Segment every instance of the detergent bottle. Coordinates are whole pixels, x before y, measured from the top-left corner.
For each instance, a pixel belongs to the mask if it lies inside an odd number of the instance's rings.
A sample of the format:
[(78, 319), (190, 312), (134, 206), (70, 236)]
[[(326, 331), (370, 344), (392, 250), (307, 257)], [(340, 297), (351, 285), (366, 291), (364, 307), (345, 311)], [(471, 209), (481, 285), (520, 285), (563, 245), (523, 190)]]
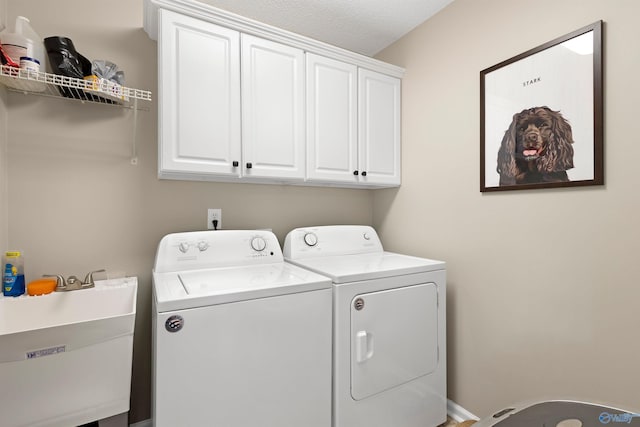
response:
[(24, 261), (23, 256), (21, 251), (7, 251), (4, 256), (3, 263), (5, 267), (2, 287), (4, 296), (19, 296), (25, 293)]
[(41, 65), (43, 71), (46, 71), (46, 65), (47, 60), (46, 53), (42, 39), (31, 26), (29, 19), (23, 16), (17, 16), (15, 23), (14, 33), (6, 29), (0, 33), (0, 43), (4, 52), (18, 65), (21, 57), (36, 59)]

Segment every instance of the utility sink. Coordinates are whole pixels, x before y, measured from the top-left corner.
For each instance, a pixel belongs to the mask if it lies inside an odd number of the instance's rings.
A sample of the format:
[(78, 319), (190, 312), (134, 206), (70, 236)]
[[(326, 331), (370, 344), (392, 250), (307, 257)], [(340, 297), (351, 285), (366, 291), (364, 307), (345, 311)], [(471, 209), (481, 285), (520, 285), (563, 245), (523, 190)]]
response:
[(132, 353), (137, 291), (137, 278), (127, 278), (96, 281), (94, 288), (63, 292), (54, 292), (43, 296), (0, 297), (0, 383), (3, 391), (0, 400), (0, 416), (3, 426), (20, 427), (64, 427), (75, 426), (129, 411)]

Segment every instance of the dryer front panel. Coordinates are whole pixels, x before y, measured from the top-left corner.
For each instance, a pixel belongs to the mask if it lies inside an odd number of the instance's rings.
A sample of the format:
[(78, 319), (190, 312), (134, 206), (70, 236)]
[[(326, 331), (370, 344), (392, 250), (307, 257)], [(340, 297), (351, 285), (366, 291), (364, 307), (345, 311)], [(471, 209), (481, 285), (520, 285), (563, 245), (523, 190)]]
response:
[(426, 283), (411, 286), (356, 295), (351, 302), (351, 394), (354, 400), (361, 400), (433, 372), (438, 364), (438, 291), (435, 283)]

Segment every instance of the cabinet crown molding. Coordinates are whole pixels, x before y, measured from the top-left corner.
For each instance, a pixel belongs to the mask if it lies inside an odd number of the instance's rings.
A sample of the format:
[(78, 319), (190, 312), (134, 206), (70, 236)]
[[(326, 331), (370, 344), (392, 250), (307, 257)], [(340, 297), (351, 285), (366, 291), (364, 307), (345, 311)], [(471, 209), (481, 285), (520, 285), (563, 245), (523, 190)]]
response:
[(244, 33), (249, 34), (302, 49), (308, 52), (351, 63), (360, 67), (386, 74), (393, 77), (402, 78), (405, 72), (404, 68), (389, 64), (382, 61), (300, 35), (266, 24), (205, 4), (192, 0), (144, 0), (144, 29), (151, 39), (157, 40), (158, 24), (158, 9), (166, 9)]

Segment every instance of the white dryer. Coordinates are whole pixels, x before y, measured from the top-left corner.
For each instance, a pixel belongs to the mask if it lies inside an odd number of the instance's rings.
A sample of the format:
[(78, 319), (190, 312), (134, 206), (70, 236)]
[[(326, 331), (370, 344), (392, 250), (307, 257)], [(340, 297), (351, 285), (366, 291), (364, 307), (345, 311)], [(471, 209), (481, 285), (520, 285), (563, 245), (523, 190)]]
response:
[(213, 426), (236, 427), (297, 427), (304, 426), (327, 427), (331, 422), (331, 281), (325, 277), (285, 262), (276, 236), (268, 231), (202, 231), (166, 235), (159, 243), (153, 273), (153, 409), (153, 422), (156, 427), (194, 427)]
[(375, 230), (367, 226), (321, 226), (295, 229), (286, 236), (284, 248), (285, 260), (331, 278), (333, 283), (333, 427), (434, 427), (446, 421), (446, 338), (445, 317), (446, 275), (444, 262), (385, 252)]

